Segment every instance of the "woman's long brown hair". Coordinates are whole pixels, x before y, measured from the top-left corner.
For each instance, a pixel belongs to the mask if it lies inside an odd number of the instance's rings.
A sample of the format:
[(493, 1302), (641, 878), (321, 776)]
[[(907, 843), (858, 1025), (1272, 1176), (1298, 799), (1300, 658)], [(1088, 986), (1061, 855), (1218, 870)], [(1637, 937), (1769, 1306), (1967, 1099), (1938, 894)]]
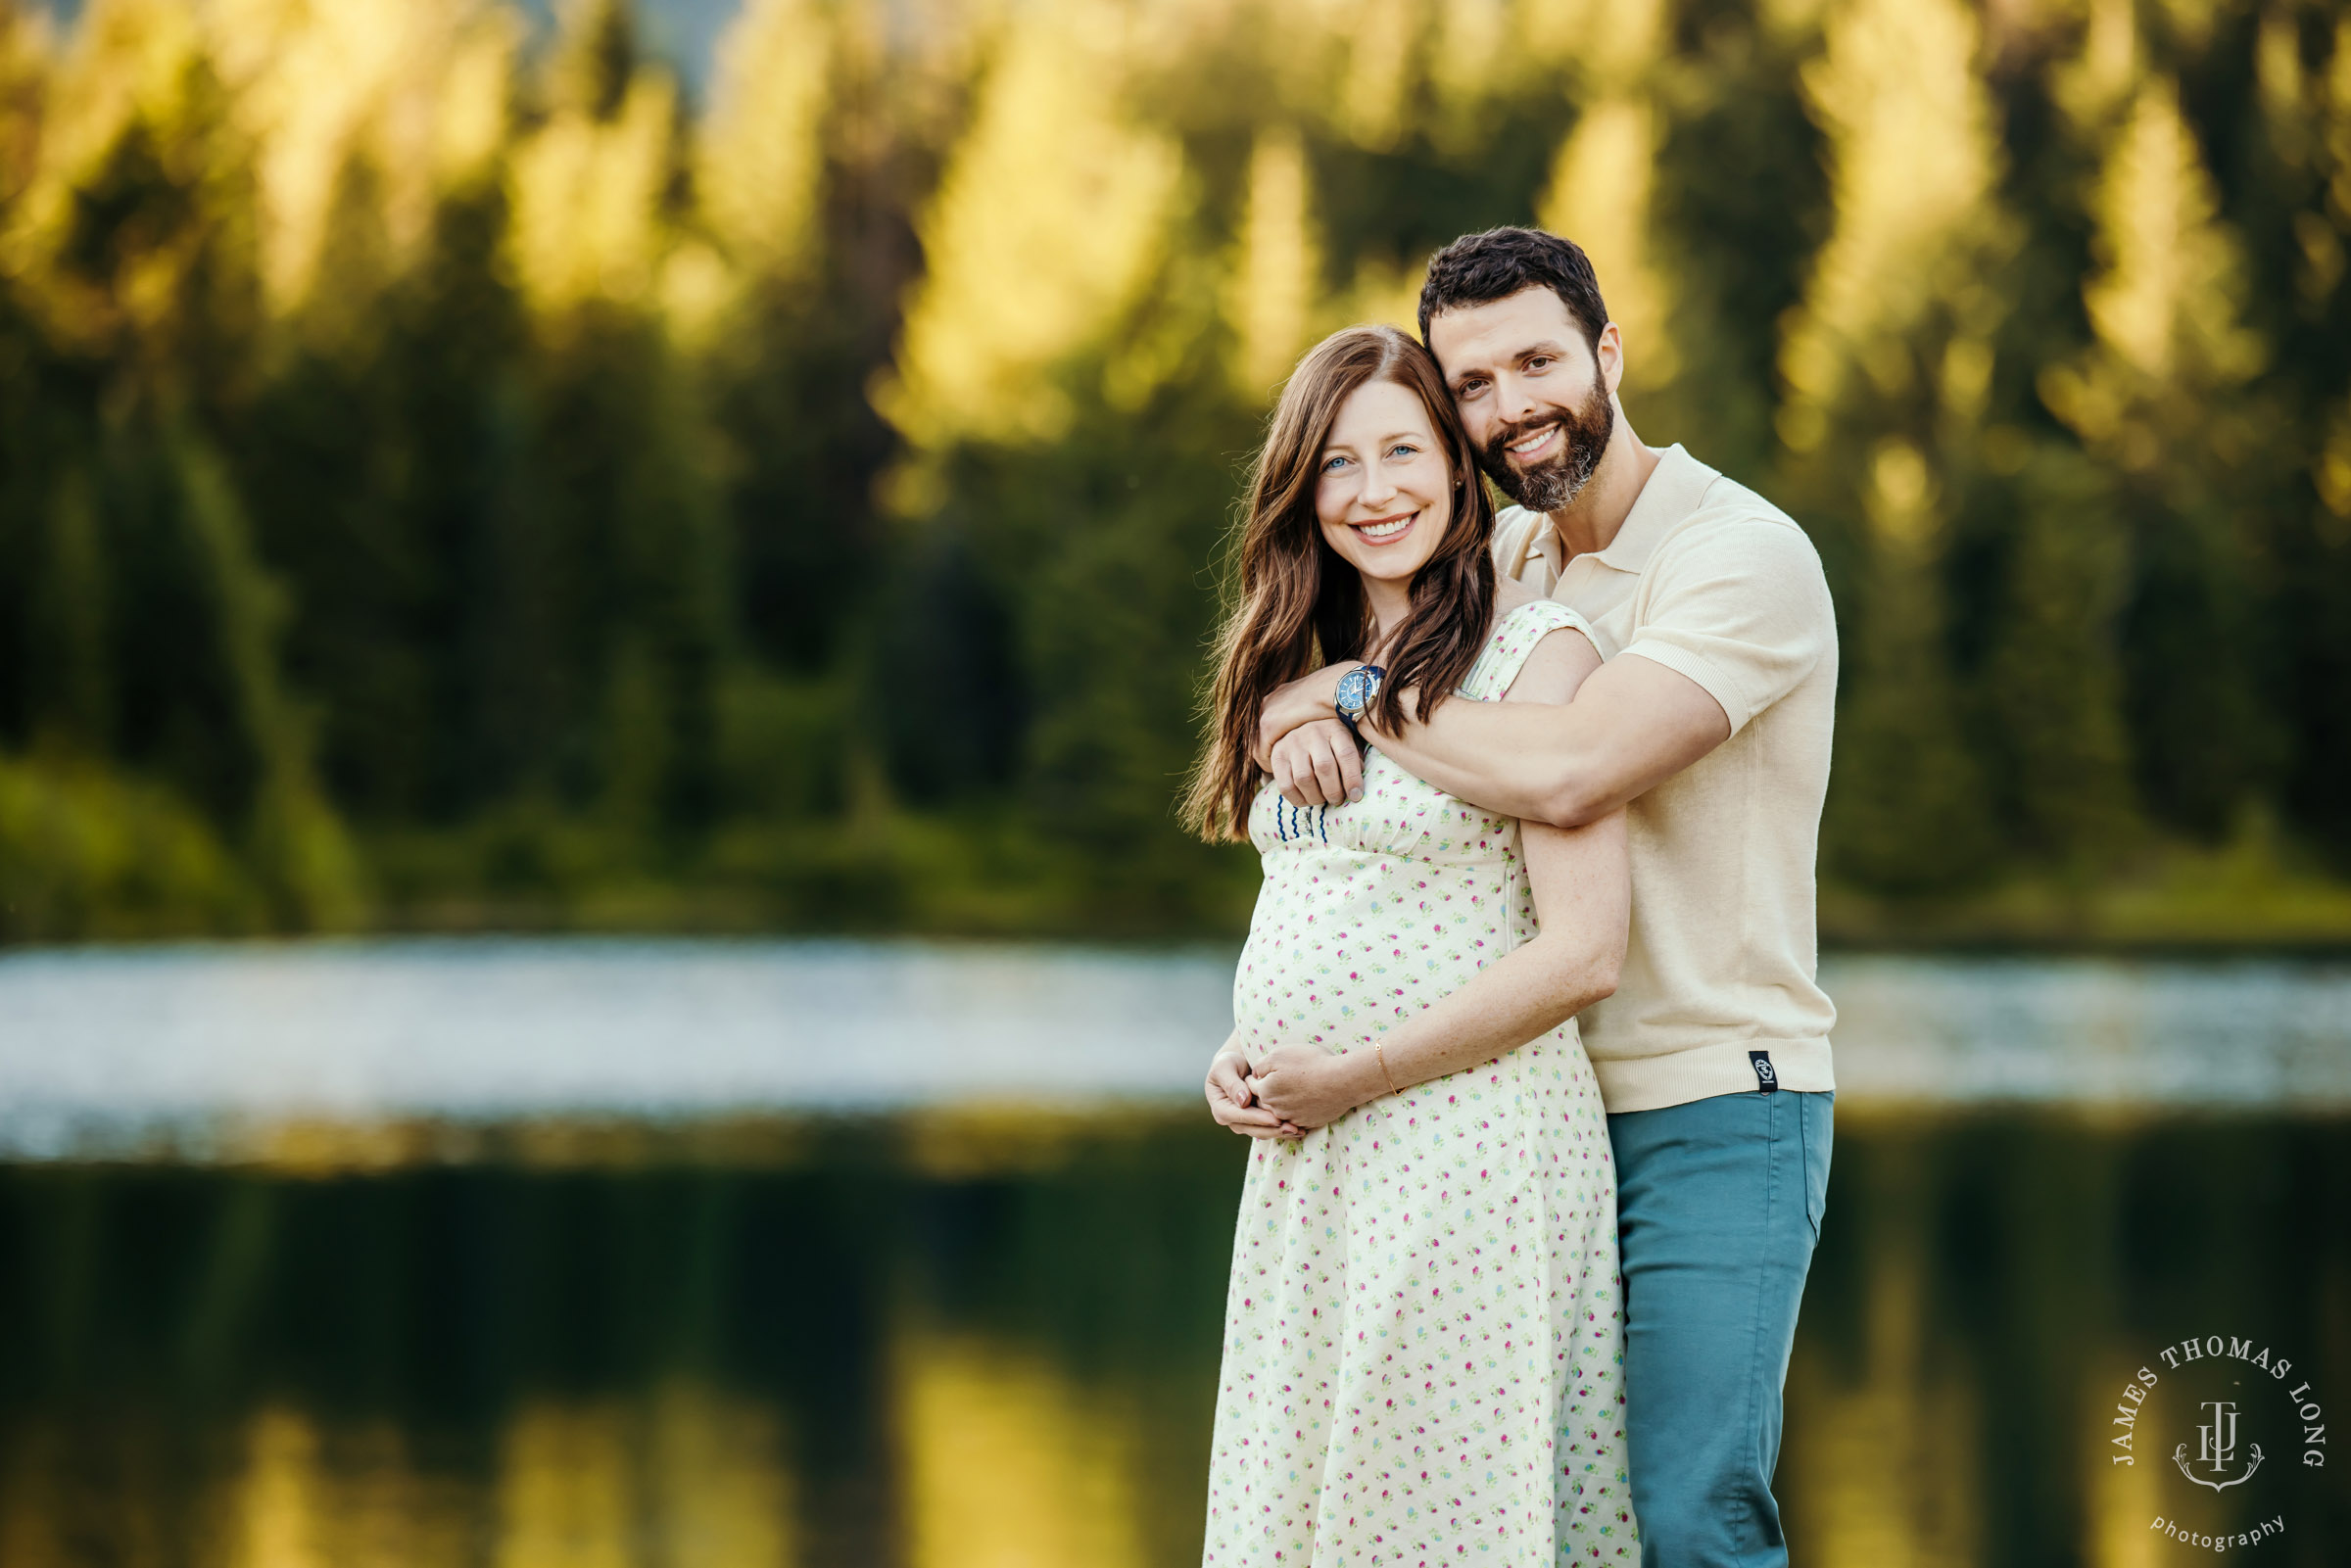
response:
[(1398, 632), (1375, 709), (1378, 726), (1391, 730), (1406, 721), (1403, 693), (1415, 692), (1415, 718), (1422, 718), (1464, 681), (1487, 637), (1496, 597), (1496, 576), (1489, 548), (1495, 520), (1469, 443), (1435, 360), (1421, 345), (1393, 327), (1358, 325), (1333, 334), (1305, 356), (1285, 386), (1254, 467), (1239, 535), (1237, 585), (1218, 640), (1218, 670), (1204, 705), (1207, 735), (1181, 809), (1185, 826), (1209, 839), (1246, 837), (1248, 810), (1265, 775), (1251, 755), (1262, 704), (1276, 688), (1326, 663), (1362, 656), (1371, 628), (1360, 574), (1323, 540), (1315, 505), (1322, 451), (1342, 405), (1362, 386), (1384, 379), (1413, 392), (1425, 407), (1452, 472), (1451, 519), (1434, 552), (1413, 580), (1408, 616)]

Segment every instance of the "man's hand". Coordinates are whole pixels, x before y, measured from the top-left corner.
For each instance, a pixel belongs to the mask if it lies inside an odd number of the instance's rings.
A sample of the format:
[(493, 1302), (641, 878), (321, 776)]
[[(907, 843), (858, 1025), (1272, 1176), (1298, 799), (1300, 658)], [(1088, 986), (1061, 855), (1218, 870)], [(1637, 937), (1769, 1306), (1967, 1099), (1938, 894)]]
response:
[(1343, 661), (1318, 670), (1276, 689), (1267, 699), (1261, 711), (1254, 759), (1270, 773), (1273, 771), (1274, 747), (1282, 738), (1298, 727), (1322, 720), (1336, 721), (1336, 689), (1340, 677), (1360, 661)]
[(1259, 1108), (1304, 1129), (1322, 1127), (1384, 1091), (1384, 1085), (1365, 1082), (1365, 1064), (1373, 1054), (1367, 1050), (1350, 1055), (1337, 1055), (1314, 1046), (1296, 1045), (1277, 1048), (1259, 1059), (1247, 1083)]
[(1354, 733), (1338, 719), (1319, 719), (1295, 728), (1279, 739), (1272, 748), (1271, 774), (1275, 787), (1293, 806), (1303, 807), (1333, 805), (1362, 798), (1362, 757)]
[(1305, 1129), (1257, 1105), (1247, 1082), (1247, 1061), (1238, 1050), (1226, 1050), (1213, 1059), (1204, 1091), (1214, 1119), (1239, 1134), (1257, 1138), (1301, 1137)]

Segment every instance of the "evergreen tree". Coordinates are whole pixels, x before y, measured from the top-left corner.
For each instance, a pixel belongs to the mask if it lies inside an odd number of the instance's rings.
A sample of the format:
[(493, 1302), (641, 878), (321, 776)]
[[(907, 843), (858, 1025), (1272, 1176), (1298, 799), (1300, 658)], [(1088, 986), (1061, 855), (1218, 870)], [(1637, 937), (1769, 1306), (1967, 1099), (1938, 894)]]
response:
[[(1652, 253), (1671, 261), (1672, 285), (1666, 316), (1679, 365), (1661, 426), (1652, 429), (1648, 404), (1637, 402), (1640, 429), (1652, 440), (1684, 440), (1705, 461), (1750, 484), (1763, 485), (1780, 457), (1774, 428), (1782, 324), (1801, 304), (1818, 239), (1831, 219), (1822, 133), (1806, 115), (1798, 70), (1818, 48), (1817, 26), (1792, 19), (1779, 25), (1735, 6), (1707, 18), (1703, 52), (1672, 57), (1661, 67), (1655, 99), (1658, 164), (1650, 176)], [(1636, 350), (1635, 383), (1647, 381), (1646, 351)]]
[(663, 71), (639, 66), (626, 7), (610, 1), (586, 8), (555, 60), (550, 115), (514, 151), (509, 177), (512, 254), (534, 328), (528, 460), (534, 477), (506, 587), (526, 611), (512, 650), (549, 700), (535, 717), (536, 789), (596, 809), (622, 843), (643, 832), (705, 826), (715, 789), (717, 684), (728, 603), (723, 535), (702, 443), (697, 392), (657, 306), (678, 259), (677, 221), (689, 166), (672, 84)]
[(1539, 216), (1544, 227), (1575, 239), (1591, 257), (1611, 315), (1623, 335), (1629, 367), (1623, 390), (1629, 418), (1653, 441), (1671, 439), (1649, 431), (1671, 419), (1672, 394), (1680, 367), (1672, 291), (1655, 258), (1651, 183), (1657, 153), (1654, 109), (1644, 94), (1621, 90), (1588, 107), (1562, 149)]
[(1789, 391), (1778, 423), (1790, 452), (1785, 497), (1822, 546), (1840, 605), (1846, 689), (1823, 850), (1830, 868), (1867, 886), (1910, 893), (1984, 876), (1993, 843), (1983, 776), (1965, 736), (1943, 573), (1950, 522), (1978, 463), (1975, 443), (2002, 304), (1989, 284), (2014, 241), (1997, 200), (1998, 161), (1988, 105), (1974, 68), (1979, 41), (1973, 18), (1951, 0), (1845, 0), (1827, 15), (1823, 58), (1805, 76), (1808, 97), (1829, 140), (1836, 226), (1819, 257), (1780, 360)]
[(1575, 240), (1591, 258), (1612, 318), (1624, 337), (1629, 369), (1622, 391), (1629, 417), (1651, 442), (1676, 439), (1655, 427), (1673, 422), (1673, 390), (1680, 366), (1674, 291), (1665, 272), (1655, 231), (1654, 178), (1658, 159), (1658, 118), (1649, 78), (1655, 69), (1661, 14), (1655, 4), (1594, 9), (1576, 75), (1583, 108), (1573, 129), (1562, 143), (1536, 215), (1543, 226)]
[(1224, 314), (1235, 339), (1235, 388), (1245, 404), (1270, 403), (1310, 340), (1311, 324), (1319, 313), (1316, 296), (1322, 269), (1310, 208), (1310, 176), (1301, 138), (1292, 126), (1265, 127), (1254, 140), (1237, 250), (1227, 279)]
[(2250, 390), (2267, 351), (2241, 323), (2242, 259), (2218, 214), (2211, 180), (2170, 82), (2155, 76), (2138, 86), (2109, 147), (2095, 204), (2098, 269), (2083, 291), (2096, 342), (2087, 355), (2049, 367), (2041, 378), (2042, 397), (2112, 474), (2132, 537), (2136, 563), (2126, 632), (2126, 674), (2141, 788), (2152, 807), (2174, 825), (2215, 836), (2275, 784), (2280, 748), (2263, 694), (2270, 648), (2258, 616), (2264, 547), (2254, 525), (2275, 483), (2274, 411)]
[[(727, 504), (743, 632), (756, 652), (796, 676), (814, 676), (846, 658), (845, 642), (879, 567), (882, 544), (872, 489), (892, 448), (888, 431), (861, 391), (888, 356), (900, 296), (919, 275), (919, 260), (902, 215), (889, 207), (909, 161), (894, 139), (909, 133), (879, 108), (876, 122), (849, 123), (849, 103), (887, 104), (889, 70), (854, 24), (805, 0), (763, 0), (746, 6), (721, 42), (713, 104), (702, 133), (696, 180), (705, 221), (725, 265), (721, 303), (700, 354), (726, 453)], [(838, 752), (838, 738), (809, 744)]]
[[(921, 227), (928, 265), (882, 405), (910, 449), (892, 487), (916, 534), (949, 531), (917, 558), (944, 571), (898, 599), (901, 616), (946, 615), (973, 634), (973, 658), (1002, 657), (1020, 672), (1012, 701), (966, 705), (958, 674), (884, 654), (879, 668), (901, 779), (937, 781), (942, 760), (1001, 755), (988, 729), (1025, 715), (1016, 774), (1024, 803), (1047, 833), (1080, 849), (1080, 875), (1149, 906), (1171, 893), (1153, 863), (1188, 854), (1172, 823), (1172, 792), (1189, 758), (1191, 689), (1207, 618), (1200, 570), (1230, 498), (1226, 453), (1244, 446), (1247, 426), (1223, 423), (1224, 371), (1213, 355), (1211, 278), (1171, 262), (1172, 227), (1186, 216), (1180, 152), (1170, 140), (1129, 123), (1117, 110), (1114, 10), (1086, 0), (1011, 16), (962, 139)], [(1014, 640), (1000, 654), (987, 645), (991, 622)]]
[(2016, 502), (2009, 520), (2007, 556), (1979, 698), (1994, 721), (1983, 728), (1987, 757), (1999, 774), (2019, 843), (2033, 865), (2055, 871), (2076, 887), (2113, 870), (2119, 853), (2136, 837), (2136, 815), (2123, 699), (2119, 624), (2128, 587), (2127, 547), (2111, 488), (2101, 470), (2055, 443), (2038, 442), (2028, 449), (2023, 467), (2001, 494)]
[(2266, 282), (2279, 325), (2272, 334), (2294, 406), (2303, 412), (2309, 489), (2289, 488), (2278, 534), (2278, 634), (2282, 644), (2281, 716), (2290, 750), (2284, 788), (2293, 817), (2331, 851), (2337, 866), (2351, 866), (2351, 794), (2341, 784), (2351, 773), (2351, 714), (2342, 698), (2351, 688), (2351, 20), (2337, 19), (2331, 30), (2309, 24), (2310, 13), (2280, 9), (2264, 16), (2258, 60), (2264, 128), (2287, 210), (2283, 222), (2266, 226), (2277, 254)]
[[(257, 553), (247, 510), (215, 433), (241, 418), (254, 379), (261, 305), (252, 166), (216, 65), (192, 16), (153, 0), (118, 0), (91, 10), (82, 46), (59, 70), (45, 112), (41, 155), (17, 199), (11, 245), (40, 289), (25, 305), (47, 346), (18, 486), (20, 528), (38, 520), (44, 546), (23, 587), (29, 605), (74, 604), (26, 618), (26, 732), (92, 764), (104, 753), (167, 779), (234, 835), (278, 919), (296, 925), (346, 924), (360, 914), (360, 878), (337, 817), (314, 784), (309, 720), (282, 673), (285, 588)], [(177, 819), (171, 806), (157, 804), (152, 821)]]

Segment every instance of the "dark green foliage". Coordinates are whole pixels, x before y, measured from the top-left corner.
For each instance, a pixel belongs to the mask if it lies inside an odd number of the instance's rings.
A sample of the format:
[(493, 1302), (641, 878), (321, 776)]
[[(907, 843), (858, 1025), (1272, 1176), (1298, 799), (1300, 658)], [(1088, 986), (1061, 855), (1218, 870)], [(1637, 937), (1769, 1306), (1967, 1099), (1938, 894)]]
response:
[[(887, 686), (899, 777), (930, 799), (1008, 797), (1045, 839), (1066, 846), (1086, 899), (1125, 927), (1213, 920), (1223, 880), (1212, 868), (1218, 852), (1187, 842), (1174, 823), (1174, 801), (1192, 761), (1194, 693), (1218, 603), (1212, 562), (1226, 525), (1254, 420), (1228, 401), (1211, 364), (1130, 415), (1096, 408), (1049, 454), (970, 452), (951, 468), (950, 499), (929, 526), (918, 577), (927, 592), (898, 601), (880, 629), (910, 651), (955, 639), (920, 670), (910, 658), (881, 666), (909, 675)], [(942, 623), (909, 629), (907, 620), (928, 613)]]
[[(1838, 7), (1799, 26), (1738, 0), (1686, 0), (1648, 43), (1608, 35), (1536, 70), (1504, 47), (1483, 84), (1435, 70), (1451, 21), (1408, 6), (1401, 74), (1367, 87), (1351, 39), (1273, 10), (1191, 17), (1176, 48), (1124, 62), (1101, 137), (1154, 136), (1182, 166), (1133, 287), (1018, 389), (1067, 417), (897, 428), (872, 395), (908, 371), (908, 310), (961, 255), (931, 254), (942, 190), (1027, 12), (965, 36), (912, 37), (852, 4), (810, 7), (761, 70), (823, 52), (802, 238), (733, 226), (705, 156), (723, 133), (665, 90), (624, 0), (580, 6), (551, 47), (513, 59), (487, 151), (425, 179), (365, 136), (335, 153), (314, 253), (287, 284), (266, 140), (209, 53), (228, 32), (174, 34), (175, 0), (113, 0), (88, 12), (83, 55), (45, 51), (0, 14), (0, 937), (383, 923), (878, 927), (1106, 933), (1234, 927), (1252, 885), (1248, 853), (1188, 843), (1174, 822), (1233, 503), (1266, 409), (1240, 361), (1232, 277), (1267, 131), (1301, 149), (1305, 336), (1404, 297), (1422, 256), (1456, 234), (1548, 211), (1562, 142), (1609, 93), (1655, 121), (1646, 239), (1678, 367), (1625, 389), (1629, 417), (1788, 505), (1820, 546), (1839, 603), (1846, 675), (1823, 873), (1882, 915), (2052, 887), (2077, 900), (2235, 844), (2293, 866), (2351, 864), (2351, 121), (2337, 15), (2316, 4), (2226, 11), (2201, 34), (2149, 12), (2123, 81), (2085, 97), (2086, 14), (1979, 15), (1990, 183), (1950, 283), (1863, 349), (1842, 391), (1792, 387), (1786, 356), (1841, 214), (1835, 127), (1816, 91)], [(2110, 363), (2084, 288), (2105, 265), (2098, 190), (2140, 83), (2171, 81), (2239, 275), (2198, 309), (2253, 346), (2233, 369), (2131, 382)], [(2053, 372), (2136, 389), (2119, 434), (2093, 437), (2050, 396)], [(526, 233), (554, 153), (594, 145), (553, 248)], [(1014, 170), (985, 200), (1014, 228), (1052, 189)], [(646, 192), (619, 241), (601, 202), (642, 157)], [(586, 282), (546, 280), (574, 255), (599, 258)]]
[(1654, 442), (1688, 440), (1712, 466), (1751, 485), (1760, 483), (1774, 459), (1771, 425), (1781, 320), (1800, 299), (1808, 261), (1830, 222), (1819, 134), (1805, 117), (1797, 89), (1799, 59), (1770, 38), (1742, 8), (1691, 6), (1685, 14), (1689, 53), (1664, 73), (1668, 123), (1660, 156), (1657, 216), (1680, 283), (1678, 338), (1700, 361), (1674, 387), (1673, 406), (1643, 414), (1643, 435)]

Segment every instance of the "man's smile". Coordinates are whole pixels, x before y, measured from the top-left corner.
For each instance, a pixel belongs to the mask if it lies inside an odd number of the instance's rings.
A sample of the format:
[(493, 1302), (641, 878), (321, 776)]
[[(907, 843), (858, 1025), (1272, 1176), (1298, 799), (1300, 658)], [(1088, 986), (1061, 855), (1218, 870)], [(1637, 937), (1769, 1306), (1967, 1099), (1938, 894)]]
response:
[(1505, 448), (1512, 458), (1523, 464), (1538, 460), (1548, 455), (1560, 438), (1562, 427), (1559, 421), (1554, 420), (1518, 439)]

